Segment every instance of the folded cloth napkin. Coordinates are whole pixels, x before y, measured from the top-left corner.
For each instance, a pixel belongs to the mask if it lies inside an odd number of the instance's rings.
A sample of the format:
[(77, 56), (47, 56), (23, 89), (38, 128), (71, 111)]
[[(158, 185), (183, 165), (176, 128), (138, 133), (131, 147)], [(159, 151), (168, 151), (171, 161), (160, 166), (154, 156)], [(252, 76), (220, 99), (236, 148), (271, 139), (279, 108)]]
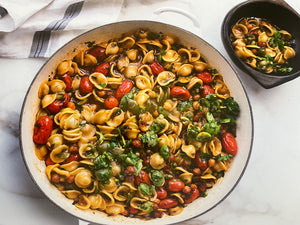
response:
[(14, 0), (2, 0), (0, 4), (0, 57), (24, 58), (31, 57), (49, 57), (60, 47), (76, 36), (88, 30), (104, 24), (117, 21), (124, 0), (63, 0), (24, 0), (20, 1)]
[(18, 2), (14, 0), (2, 0), (0, 1), (1, 11), (1, 16), (3, 17), (0, 21), (0, 31), (9, 32), (13, 31), (26, 21), (27, 19), (37, 12), (45, 7), (54, 0), (22, 0), (22, 2)]

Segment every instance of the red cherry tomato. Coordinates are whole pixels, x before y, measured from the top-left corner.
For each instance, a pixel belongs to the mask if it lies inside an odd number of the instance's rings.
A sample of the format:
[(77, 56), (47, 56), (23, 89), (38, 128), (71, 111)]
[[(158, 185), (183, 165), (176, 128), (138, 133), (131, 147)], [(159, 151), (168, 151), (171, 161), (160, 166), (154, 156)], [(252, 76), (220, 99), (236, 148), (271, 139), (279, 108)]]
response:
[(167, 191), (163, 188), (161, 187), (156, 190), (157, 196), (158, 199), (162, 200), (166, 198), (167, 196)]
[(227, 132), (225, 132), (222, 137), (222, 141), (221, 141), (224, 148), (227, 153), (232, 155), (236, 155), (238, 149), (237, 147), (237, 143), (235, 138), (231, 133)]
[(196, 187), (195, 189), (192, 189), (189, 195), (188, 195), (184, 198), (184, 202), (187, 204), (190, 203), (199, 197), (199, 191)]
[(104, 102), (105, 107), (109, 109), (111, 109), (117, 107), (119, 104), (118, 100), (114, 97), (112, 96), (110, 97), (108, 97)]
[(62, 79), (64, 82), (66, 86), (65, 91), (66, 92), (70, 92), (72, 89), (72, 81), (73, 81), (71, 77), (72, 76), (67, 75), (69, 74), (64, 74), (62, 77)]
[(70, 96), (66, 93), (65, 92), (63, 101), (63, 105), (65, 108), (68, 104), (70, 100)]
[(43, 116), (35, 123), (34, 130), (33, 139), (36, 144), (46, 144), (49, 137), (51, 135), (53, 123), (52, 119), (48, 116)]
[(110, 69), (110, 64), (106, 62), (99, 64), (94, 70), (94, 72), (96, 72), (104, 74), (106, 76), (108, 73)]
[(171, 94), (172, 97), (177, 98), (180, 100), (185, 100), (189, 99), (191, 95), (189, 91), (188, 90), (183, 88), (183, 87), (178, 86), (174, 86), (171, 90), (170, 94)]
[(83, 94), (87, 94), (91, 92), (92, 92), (93, 88), (93, 84), (92, 84), (87, 76), (83, 77), (82, 76), (80, 83), (79, 89), (82, 95)]
[(49, 154), (45, 160), (45, 163), (47, 166), (56, 164), (51, 160), (51, 159)]
[(90, 54), (97, 58), (98, 62), (100, 62), (104, 60), (106, 56), (105, 50), (106, 52), (105, 48), (100, 47), (96, 47), (92, 49), (87, 53)]
[(179, 192), (183, 189), (185, 185), (184, 182), (181, 181), (181, 180), (175, 178), (171, 179), (168, 183), (168, 190), (172, 192)]
[(212, 77), (210, 73), (206, 71), (202, 71), (204, 72), (197, 73), (197, 77), (203, 81), (203, 83), (208, 84), (211, 82), (212, 82)]
[(151, 185), (150, 179), (148, 174), (143, 170), (142, 169), (139, 175), (135, 177), (135, 183), (138, 187), (141, 183), (144, 183), (148, 185)]
[(133, 83), (129, 80), (123, 80), (121, 85), (118, 88), (115, 93), (115, 97), (119, 100), (126, 94), (130, 92), (133, 86)]
[(47, 106), (47, 108), (52, 114), (56, 114), (57, 113), (62, 109), (64, 104), (60, 101), (59, 100), (55, 100), (55, 101), (51, 103), (51, 104)]
[(80, 156), (79, 153), (71, 153), (70, 156), (62, 163), (66, 164), (73, 161), (79, 161)]
[(205, 95), (214, 94), (215, 93), (213, 88), (212, 88), (208, 85), (203, 85), (203, 97), (207, 96)]
[(199, 169), (203, 171), (203, 170), (207, 169), (208, 166), (207, 161), (201, 159), (200, 155), (200, 151), (197, 151), (195, 156), (194, 161)]
[(165, 70), (163, 66), (158, 63), (157, 61), (153, 61), (153, 62), (149, 64), (149, 68), (150, 67), (153, 74), (157, 76), (157, 75)]
[(178, 201), (174, 199), (170, 198), (169, 199), (165, 199), (161, 201), (160, 200), (159, 207), (160, 208), (165, 209), (172, 208), (178, 205)]

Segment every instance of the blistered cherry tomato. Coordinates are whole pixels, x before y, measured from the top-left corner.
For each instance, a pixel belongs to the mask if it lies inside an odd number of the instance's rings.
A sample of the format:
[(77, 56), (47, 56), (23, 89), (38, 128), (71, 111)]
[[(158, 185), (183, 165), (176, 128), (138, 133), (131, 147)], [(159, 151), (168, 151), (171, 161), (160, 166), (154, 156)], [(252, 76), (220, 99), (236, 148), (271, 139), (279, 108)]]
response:
[(169, 199), (165, 199), (161, 201), (160, 200), (159, 207), (160, 208), (165, 209), (172, 208), (178, 205), (178, 201), (174, 199), (170, 198)]
[(202, 159), (201, 159), (200, 155), (200, 151), (197, 151), (195, 156), (194, 161), (199, 169), (203, 171), (203, 170), (207, 169), (208, 165), (207, 166), (207, 161), (206, 161)]
[(197, 73), (197, 77), (203, 81), (203, 83), (208, 84), (211, 82), (212, 82), (212, 77), (210, 73), (206, 71), (202, 71), (204, 72)]
[(51, 103), (51, 104), (47, 106), (47, 108), (52, 114), (56, 114), (57, 113), (62, 109), (64, 104), (60, 101), (59, 100), (55, 100), (55, 101)]
[(49, 154), (45, 160), (46, 167), (47, 166), (56, 164), (51, 160), (50, 155)]
[(157, 75), (165, 70), (163, 66), (158, 63), (157, 61), (153, 61), (153, 62), (149, 64), (149, 68), (150, 67), (153, 74), (157, 76)]
[(179, 192), (183, 189), (185, 185), (184, 182), (181, 181), (181, 180), (175, 178), (171, 179), (168, 183), (168, 190), (172, 192)]
[(63, 80), (66, 86), (65, 91), (66, 92), (70, 92), (72, 89), (72, 80), (71, 76), (67, 75), (69, 74), (64, 74), (62, 77)]
[(34, 130), (33, 139), (35, 143), (40, 144), (46, 144), (48, 139), (51, 134), (53, 123), (52, 119), (48, 116), (43, 116), (35, 123)]
[(109, 109), (112, 109), (118, 106), (119, 104), (118, 100), (114, 97), (112, 96), (110, 97), (108, 97), (104, 102), (105, 107)]
[(172, 97), (177, 98), (180, 100), (185, 100), (189, 99), (191, 95), (189, 91), (188, 90), (183, 88), (183, 87), (178, 86), (174, 86), (171, 90), (170, 94), (171, 94)]
[(79, 153), (71, 153), (70, 156), (62, 163), (66, 164), (73, 161), (79, 161), (80, 156)]
[(109, 63), (105, 62), (100, 64), (94, 69), (94, 72), (96, 72), (104, 74), (106, 76), (108, 73), (110, 69), (110, 67)]
[(213, 94), (215, 93), (213, 88), (208, 85), (203, 85), (203, 93), (202, 94), (204, 98), (206, 95)]
[(133, 83), (129, 80), (123, 80), (121, 85), (118, 88), (115, 93), (115, 97), (119, 100), (126, 94), (130, 92), (133, 86)]
[(100, 47), (96, 47), (92, 49), (87, 53), (94, 56), (98, 61), (99, 62), (103, 61), (105, 59), (106, 55), (105, 50), (106, 52), (105, 48)]
[(184, 202), (187, 204), (191, 203), (193, 201), (199, 197), (199, 191), (196, 187), (195, 189), (192, 189), (190, 193), (187, 195), (186, 196), (184, 199)]
[(139, 175), (135, 177), (135, 183), (138, 187), (141, 183), (144, 183), (148, 185), (151, 185), (149, 175), (143, 170), (142, 169)]
[(157, 198), (161, 200), (165, 199), (167, 196), (167, 192), (164, 188), (160, 187), (156, 190), (157, 196)]
[(222, 141), (221, 141), (224, 148), (227, 153), (232, 155), (236, 155), (238, 149), (237, 147), (237, 143), (235, 138), (231, 133), (227, 132), (225, 132), (222, 137)]
[(93, 88), (93, 84), (92, 84), (87, 76), (83, 77), (82, 76), (80, 83), (79, 89), (82, 95), (83, 94), (87, 94), (91, 92), (92, 92)]

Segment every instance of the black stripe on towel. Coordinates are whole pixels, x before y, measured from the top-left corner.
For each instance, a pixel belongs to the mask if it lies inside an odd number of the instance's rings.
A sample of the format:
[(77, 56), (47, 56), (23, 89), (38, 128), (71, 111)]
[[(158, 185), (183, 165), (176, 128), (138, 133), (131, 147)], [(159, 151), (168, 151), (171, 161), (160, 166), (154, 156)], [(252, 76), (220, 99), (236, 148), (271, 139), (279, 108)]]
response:
[(72, 19), (78, 16), (83, 6), (84, 1), (82, 1), (69, 5), (67, 8), (62, 19), (51, 22), (43, 31), (36, 31), (33, 38), (31, 49), (29, 57), (44, 57), (45, 53), (46, 53), (51, 35), (51, 31), (56, 30), (63, 30)]

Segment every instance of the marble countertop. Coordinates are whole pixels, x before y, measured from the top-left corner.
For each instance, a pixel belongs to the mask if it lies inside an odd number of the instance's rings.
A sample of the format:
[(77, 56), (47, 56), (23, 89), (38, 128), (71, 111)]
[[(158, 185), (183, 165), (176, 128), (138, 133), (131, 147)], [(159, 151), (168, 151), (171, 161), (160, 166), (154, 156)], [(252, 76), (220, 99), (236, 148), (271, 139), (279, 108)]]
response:
[[(271, 89), (264, 89), (250, 77), (241, 71), (237, 70), (248, 94), (252, 106), (254, 121), (254, 139), (251, 158), (246, 171), (243, 177), (233, 192), (219, 205), (204, 215), (184, 223), (186, 225), (204, 225), (208, 224), (221, 225), (239, 225), (266, 224), (279, 225), (286, 224), (293, 225), (300, 224), (299, 212), (300, 206), (300, 181), (298, 173), (300, 169), (300, 149), (296, 141), (300, 136), (300, 122), (299, 115), (300, 109), (299, 92), (300, 78)], [(0, 142), (1, 146), (0, 155), (0, 197), (2, 204), (0, 212), (0, 225), (7, 225), (54, 225), (65, 225), (88, 224), (66, 213), (46, 199), (32, 181), (24, 165), (19, 145), (19, 117), (25, 94), (33, 78), (46, 59), (14, 59), (0, 58), (1, 78), (3, 85), (0, 90)], [(118, 20), (143, 19), (150, 19), (173, 24), (194, 32), (216, 48), (231, 62), (221, 42), (220, 29), (223, 18), (230, 9), (241, 1), (237, 0), (209, 0), (188, 1), (180, 0), (173, 1), (155, 0), (124, 0), (121, 12)], [(287, 0), (289, 4), (293, 6), (296, 11), (300, 12), (300, 0)], [(181, 14), (174, 12), (174, 8), (181, 9)], [(186, 16), (185, 12), (190, 12)]]

